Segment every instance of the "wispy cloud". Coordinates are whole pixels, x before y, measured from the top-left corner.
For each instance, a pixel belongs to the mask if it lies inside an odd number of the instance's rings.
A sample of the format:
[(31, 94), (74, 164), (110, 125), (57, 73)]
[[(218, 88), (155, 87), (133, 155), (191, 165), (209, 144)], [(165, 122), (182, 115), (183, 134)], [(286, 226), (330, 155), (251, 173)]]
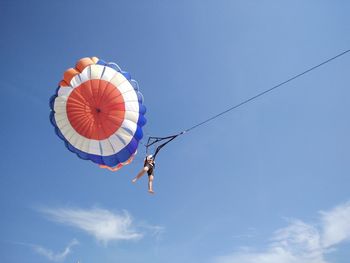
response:
[(140, 223), (138, 226), (146, 231), (146, 232), (157, 240), (161, 240), (162, 237), (165, 231), (165, 228), (161, 226), (151, 225), (147, 223), (143, 222), (145, 223)]
[(328, 263), (324, 255), (329, 252), (342, 242), (350, 239), (350, 202), (348, 202), (328, 211), (321, 211), (319, 221), (315, 224), (309, 224), (299, 220), (291, 220), (287, 227), (277, 230), (269, 241), (267, 248), (259, 251), (252, 248), (242, 248), (235, 252), (229, 255), (222, 256), (215, 258), (213, 262), (218, 263), (239, 263), (243, 262), (248, 263)]
[(244, 238), (247, 239), (256, 237), (258, 235), (256, 229), (251, 227), (247, 229), (245, 233), (237, 234), (233, 235), (232, 238), (235, 239), (240, 239)]
[(75, 240), (71, 241), (63, 251), (59, 253), (56, 253), (51, 250), (38, 245), (31, 245), (36, 253), (37, 253), (47, 258), (48, 260), (56, 262), (61, 262), (65, 260), (65, 259), (71, 252), (72, 247), (79, 244), (77, 240), (73, 239)]
[(17, 245), (20, 245), (30, 247), (38, 254), (45, 257), (46, 258), (51, 261), (56, 262), (60, 262), (64, 261), (69, 254), (72, 253), (72, 247), (77, 245), (80, 243), (75, 239), (73, 239), (66, 247), (62, 252), (55, 252), (50, 249), (44, 247), (40, 245), (28, 243), (18, 242), (10, 242)]
[(116, 213), (105, 209), (95, 208), (91, 209), (69, 208), (58, 208), (54, 209), (50, 208), (44, 208), (39, 210), (46, 215), (50, 220), (80, 229), (93, 236), (99, 241), (106, 243), (113, 240), (137, 240), (143, 237), (143, 234), (135, 229), (132, 218), (128, 212), (124, 211), (120, 213)]

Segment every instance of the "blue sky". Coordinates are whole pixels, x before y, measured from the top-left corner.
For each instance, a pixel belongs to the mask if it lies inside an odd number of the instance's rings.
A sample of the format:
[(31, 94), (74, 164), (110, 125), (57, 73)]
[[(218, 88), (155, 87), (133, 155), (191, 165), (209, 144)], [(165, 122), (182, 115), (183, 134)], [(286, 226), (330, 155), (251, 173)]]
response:
[(132, 164), (115, 173), (100, 169), (93, 163), (81, 160), (69, 152), (55, 134), (49, 120), (49, 98), (53, 94), (64, 71), (82, 57), (95, 56), (117, 63), (138, 81), (147, 107), (145, 135), (164, 136), (179, 132), (278, 83), (350, 48), (350, 3), (346, 1), (278, 1), (274, 0), (258, 1), (111, 1), (29, 1), (1, 0), (0, 5), (1, 96), (0, 101), (1, 122), (0, 229), (0, 262), (105, 262), (133, 262), (276, 263), (346, 263), (350, 257), (349, 133), (350, 55), (346, 55), (294, 81), (271, 93), (177, 139), (166, 147), (157, 158), (154, 196), (148, 195), (146, 177), (134, 185), (130, 182), (142, 165), (144, 149), (140, 148), (138, 157)]

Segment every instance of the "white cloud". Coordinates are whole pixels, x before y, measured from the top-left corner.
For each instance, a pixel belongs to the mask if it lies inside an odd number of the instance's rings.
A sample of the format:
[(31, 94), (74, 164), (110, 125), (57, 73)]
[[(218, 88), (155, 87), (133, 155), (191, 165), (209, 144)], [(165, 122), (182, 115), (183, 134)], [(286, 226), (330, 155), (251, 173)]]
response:
[(96, 208), (90, 209), (68, 208), (62, 208), (52, 209), (46, 208), (40, 210), (49, 217), (48, 218), (56, 222), (75, 227), (86, 232), (94, 237), (99, 241), (106, 243), (113, 240), (136, 240), (142, 238), (143, 235), (134, 229), (132, 223), (132, 219), (128, 212), (125, 211), (121, 213), (114, 213), (104, 209)]
[(214, 259), (214, 263), (304, 263), (329, 263), (325, 258), (325, 254), (333, 249), (340, 243), (350, 239), (350, 202), (340, 205), (329, 211), (325, 211), (320, 212), (320, 217), (319, 224), (308, 224), (299, 220), (290, 221), (287, 227), (277, 230), (273, 235), (266, 249), (260, 251), (250, 248), (241, 249), (229, 255), (221, 256)]
[(55, 253), (51, 250), (50, 250), (38, 245), (32, 245), (33, 249), (39, 254), (45, 257), (49, 260), (51, 261), (58, 262), (64, 261), (67, 256), (71, 253), (71, 248), (76, 245), (79, 244), (77, 240), (74, 239), (74, 240), (70, 242), (64, 250), (60, 253)]

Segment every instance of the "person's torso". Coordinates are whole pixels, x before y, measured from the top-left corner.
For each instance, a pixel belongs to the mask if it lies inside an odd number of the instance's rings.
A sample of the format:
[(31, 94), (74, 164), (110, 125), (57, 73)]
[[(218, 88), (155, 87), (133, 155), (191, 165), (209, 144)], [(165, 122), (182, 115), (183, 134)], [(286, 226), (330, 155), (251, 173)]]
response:
[(145, 167), (148, 167), (148, 172), (147, 170), (148, 175), (153, 175), (154, 171), (154, 164), (147, 163), (146, 162)]

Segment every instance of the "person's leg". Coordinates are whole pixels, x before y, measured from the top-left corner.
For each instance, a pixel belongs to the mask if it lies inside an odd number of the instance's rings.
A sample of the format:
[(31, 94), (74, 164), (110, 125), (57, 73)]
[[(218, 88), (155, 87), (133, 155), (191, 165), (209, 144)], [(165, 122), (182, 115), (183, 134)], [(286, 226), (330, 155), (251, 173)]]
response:
[(142, 169), (132, 181), (134, 183), (145, 174), (148, 170), (148, 168), (147, 167), (143, 167)]
[(148, 179), (148, 192), (150, 193), (154, 193), (153, 188), (153, 181), (154, 177), (155, 176), (152, 175), (148, 176), (149, 181)]

